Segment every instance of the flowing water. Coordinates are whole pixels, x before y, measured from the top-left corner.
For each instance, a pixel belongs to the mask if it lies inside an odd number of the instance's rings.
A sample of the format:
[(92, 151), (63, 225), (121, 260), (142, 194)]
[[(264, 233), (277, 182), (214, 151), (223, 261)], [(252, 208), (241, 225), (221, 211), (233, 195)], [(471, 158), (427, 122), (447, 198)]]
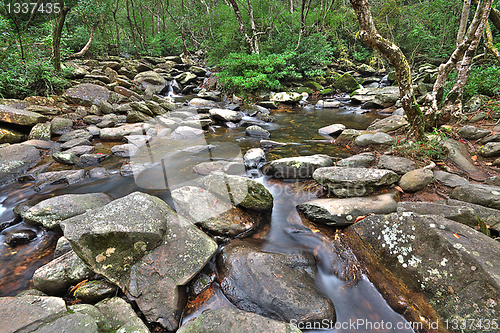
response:
[[(286, 182), (260, 177), (258, 181), (262, 182), (273, 194), (275, 201), (270, 222), (255, 233), (252, 237), (265, 239), (265, 251), (279, 250), (288, 252), (307, 250), (313, 251), (318, 259), (318, 270), (317, 285), (334, 303), (337, 314), (337, 326), (321, 332), (412, 332), (404, 318), (392, 310), (366, 276), (362, 275), (357, 283), (348, 283), (334, 274), (330, 267), (335, 264), (336, 254), (317, 246), (325, 243), (321, 233), (314, 233), (304, 227), (302, 219), (295, 209), (295, 205), (316, 198), (318, 194), (318, 187), (311, 181)], [(138, 185), (133, 177), (122, 177), (117, 170), (122, 162), (120, 158), (110, 157), (104, 165), (113, 172), (105, 179), (87, 179), (77, 184), (35, 192), (31, 183), (8, 185), (0, 188), (0, 224), (4, 230), (0, 233), (0, 296), (14, 295), (31, 287), (31, 276), (36, 269), (51, 259), (55, 242), (60, 234), (20, 223), (12, 209), (19, 203), (27, 201), (35, 203), (43, 199), (62, 194), (104, 192), (115, 198), (122, 197), (134, 191), (142, 191), (159, 197), (172, 205), (169, 190), (156, 187), (162, 172), (146, 172), (143, 177), (149, 180)], [(317, 129), (335, 123), (342, 123), (348, 128), (365, 129), (375, 118), (383, 117), (375, 113), (361, 114), (356, 108), (328, 109), (319, 110), (302, 108), (273, 111), (274, 122), (259, 124), (271, 132), (271, 139), (280, 142), (286, 142), (290, 144), (267, 153), (268, 159), (303, 155), (324, 154), (334, 157), (350, 156), (349, 149), (336, 146), (328, 139), (317, 134)], [(206, 143), (225, 142), (237, 143), (243, 154), (250, 148), (259, 147), (259, 140), (245, 137), (244, 128), (229, 129), (224, 127), (216, 127), (206, 135)], [(215, 283), (206, 294), (204, 300), (196, 299), (196, 305), (189, 303), (184, 315), (183, 322), (196, 316), (204, 310), (231, 306)], [(3, 240), (14, 231), (34, 230), (38, 236), (29, 243), (11, 247)], [(98, 150), (105, 152), (109, 147), (109, 143), (97, 143)], [(332, 323), (323, 323), (323, 329)], [(256, 119), (245, 118), (252, 121)]]

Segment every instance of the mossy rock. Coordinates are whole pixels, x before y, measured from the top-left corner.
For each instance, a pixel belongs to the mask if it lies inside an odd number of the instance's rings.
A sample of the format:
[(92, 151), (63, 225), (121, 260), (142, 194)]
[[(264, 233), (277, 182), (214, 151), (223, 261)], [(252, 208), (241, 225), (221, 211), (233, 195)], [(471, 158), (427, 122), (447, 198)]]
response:
[(334, 89), (330, 87), (330, 88), (323, 89), (319, 92), (321, 96), (322, 95), (326, 95), (331, 94), (334, 92)]
[(359, 89), (360, 85), (352, 75), (348, 73), (345, 73), (335, 81), (332, 85), (333, 88), (342, 90), (343, 91), (348, 92), (352, 92), (355, 90)]

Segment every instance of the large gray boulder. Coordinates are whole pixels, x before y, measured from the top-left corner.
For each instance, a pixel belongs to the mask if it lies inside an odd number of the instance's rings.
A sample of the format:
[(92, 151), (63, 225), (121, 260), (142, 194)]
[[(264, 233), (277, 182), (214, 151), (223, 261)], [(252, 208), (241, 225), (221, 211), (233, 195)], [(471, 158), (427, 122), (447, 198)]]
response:
[(30, 168), (36, 165), (40, 158), (40, 153), (37, 148), (30, 145), (18, 144), (14, 144), (0, 147), (0, 185), (13, 181), (26, 172)]
[(407, 158), (397, 156), (387, 155), (382, 155), (379, 157), (379, 161), (377, 165), (378, 168), (383, 169), (391, 170), (400, 175), (404, 175), (406, 173), (415, 169), (415, 162)]
[[(476, 322), (489, 318), (494, 319), (500, 308), (500, 243), (465, 225), (437, 216), (424, 216), (406, 212), (392, 214), (383, 216), (379, 215), (369, 216), (350, 227), (347, 236), (353, 243), (352, 248), (368, 267), (368, 272), (380, 272), (394, 283), (379, 285), (390, 302), (396, 302), (402, 294), (414, 298), (401, 309), (413, 320), (422, 321), (418, 312), (426, 308), (433, 318), (427, 318), (435, 323), (439, 319), (439, 331), (446, 331), (445, 322), (469, 320)], [(466, 332), (476, 332), (476, 327), (462, 330)], [(379, 276), (373, 282), (376, 286), (380, 280)], [(500, 328), (493, 328), (490, 332), (499, 332)]]
[(117, 141), (121, 141), (126, 136), (133, 134), (142, 134), (147, 132), (152, 126), (151, 124), (143, 123), (136, 123), (134, 124), (127, 124), (122, 126), (111, 128), (106, 128), (100, 129), (99, 136), (101, 140)]
[(500, 187), (489, 185), (473, 183), (469, 183), (467, 184), (461, 185), (455, 188), (450, 197), (454, 199), (480, 205), (487, 207), (496, 209), (500, 209)]
[(374, 153), (362, 153), (355, 155), (338, 161), (335, 165), (339, 167), (346, 167), (365, 168), (371, 166), (375, 160), (376, 157)]
[(399, 176), (392, 171), (388, 170), (364, 168), (332, 167), (318, 168), (313, 174), (313, 178), (320, 184), (327, 187), (331, 192), (337, 196), (342, 197), (364, 196), (373, 192), (376, 187), (391, 185), (399, 180)]
[(161, 91), (165, 86), (166, 84), (166, 80), (159, 74), (153, 71), (146, 71), (138, 74), (134, 77), (134, 83), (135, 83), (140, 87), (145, 90), (148, 86), (153, 86), (157, 92)]
[(65, 92), (64, 97), (70, 101), (77, 104), (89, 106), (94, 105), (92, 104), (99, 105), (103, 101), (107, 101), (110, 97), (110, 91), (106, 88), (99, 85), (88, 83), (83, 83), (70, 88)]
[(405, 202), (397, 202), (397, 213), (409, 212), (413, 212), (420, 215), (437, 215), (473, 227), (478, 227), (478, 215), (474, 209), (464, 205), (458, 206), (447, 205), (439, 203), (429, 202)]
[(315, 287), (316, 270), (314, 257), (309, 253), (297, 253), (293, 254), (271, 253), (261, 249), (263, 241), (246, 239), (247, 240), (234, 240), (224, 247), (217, 260), (217, 264), (221, 288), (225, 296), (238, 308), (245, 311), (251, 311), (257, 314), (281, 321), (288, 322), (293, 319), (302, 322), (320, 321), (325, 319), (335, 321), (335, 312), (332, 302)]
[(478, 150), (478, 154), (485, 157), (496, 157), (500, 156), (500, 142), (488, 142)]
[(195, 333), (206, 332), (229, 333), (240, 332), (267, 333), (271, 332), (276, 333), (300, 333), (300, 330), (290, 324), (279, 322), (253, 313), (231, 308), (224, 308), (222, 309), (205, 311), (200, 315), (181, 326), (177, 333)]
[(384, 132), (384, 133), (396, 130), (404, 126), (408, 126), (409, 124), (403, 116), (393, 115), (395, 116), (390, 116), (386, 118), (374, 120), (366, 130), (369, 131)]
[(314, 155), (310, 156), (304, 156), (280, 159), (272, 161), (263, 166), (262, 171), (266, 175), (274, 178), (285, 179), (304, 179), (311, 178), (316, 169), (324, 167), (328, 167), (333, 165), (332, 159), (328, 156), (324, 155)]
[(85, 213), (87, 210), (101, 207), (112, 201), (112, 199), (109, 195), (102, 193), (90, 193), (86, 194), (69, 194), (53, 197), (40, 202), (26, 211), (23, 217), (25, 222), (37, 224), (40, 224), (49, 229), (59, 228), (59, 222), (74, 216)]
[(403, 191), (408, 192), (415, 192), (421, 190), (431, 183), (434, 178), (434, 175), (431, 169), (425, 169), (421, 168), (423, 169), (418, 169), (412, 170), (406, 173), (402, 176), (400, 180), (399, 185)]
[(344, 227), (353, 224), (359, 216), (364, 216), (371, 213), (378, 214), (386, 214), (394, 212), (397, 210), (396, 193), (389, 193), (371, 197), (336, 199), (318, 199), (298, 205), (297, 209), (305, 215), (309, 220), (330, 226), (337, 227)]
[(444, 201), (444, 203), (451, 206), (457, 206), (462, 207), (464, 206), (473, 209), (477, 217), (492, 229), (500, 232), (500, 210), (486, 207), (479, 205), (471, 203), (458, 200), (450, 199)]
[(39, 191), (45, 188), (51, 186), (62, 185), (71, 185), (81, 181), (85, 178), (85, 170), (65, 170), (61, 171), (57, 171), (45, 172), (39, 174), (34, 177), (35, 181), (34, 186), (36, 191)]
[(31, 127), (39, 123), (47, 121), (48, 119), (47, 117), (41, 114), (34, 112), (27, 111), (18, 109), (8, 106), (0, 104), (0, 122), (8, 123), (16, 125), (25, 126), (29, 126)]
[(301, 94), (292, 92), (280, 92), (271, 96), (270, 100), (274, 102), (291, 104), (299, 102), (303, 97)]
[(227, 109), (220, 109), (214, 108), (216, 109), (210, 109), (209, 112), (210, 116), (215, 120), (223, 121), (236, 122), (240, 121), (242, 118), (241, 114), (235, 111), (234, 111)]

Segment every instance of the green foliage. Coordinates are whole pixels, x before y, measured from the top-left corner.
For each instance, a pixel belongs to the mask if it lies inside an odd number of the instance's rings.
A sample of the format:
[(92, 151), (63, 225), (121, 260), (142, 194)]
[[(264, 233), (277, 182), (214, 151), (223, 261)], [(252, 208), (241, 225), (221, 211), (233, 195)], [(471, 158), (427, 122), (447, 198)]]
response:
[(150, 54), (154, 56), (163, 56), (180, 54), (182, 52), (183, 48), (181, 39), (170, 33), (160, 34), (155, 36), (149, 40), (149, 44), (151, 45)]
[[(471, 72), (463, 93), (463, 100), (467, 100), (474, 95), (479, 94), (490, 96), (494, 96), (496, 94), (500, 94), (500, 66), (494, 65), (490, 66), (475, 66), (471, 68)], [(457, 73), (453, 72), (450, 76), (445, 87), (445, 94), (449, 93), (456, 81)]]
[(220, 80), (224, 85), (225, 89), (237, 92), (253, 92), (257, 90), (274, 90), (280, 88), (282, 82), (301, 77), (291, 60), (297, 55), (293, 52), (288, 52), (281, 54), (272, 54), (268, 55), (236, 53), (229, 54), (228, 58), (222, 61), (223, 71), (217, 74)]
[(426, 141), (416, 141), (412, 140), (408, 141), (402, 138), (392, 145), (391, 151), (393, 154), (412, 159), (412, 160), (419, 161), (423, 163), (428, 163), (431, 161), (440, 161), (446, 158), (448, 152), (446, 148), (442, 146), (440, 142), (447, 137), (445, 133), (438, 130), (434, 130)]

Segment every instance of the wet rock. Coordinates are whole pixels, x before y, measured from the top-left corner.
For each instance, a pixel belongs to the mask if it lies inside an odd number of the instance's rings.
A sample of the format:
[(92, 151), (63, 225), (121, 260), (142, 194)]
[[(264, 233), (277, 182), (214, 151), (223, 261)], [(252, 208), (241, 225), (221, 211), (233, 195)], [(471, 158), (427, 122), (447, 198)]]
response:
[(159, 246), (147, 254), (132, 267), (130, 277), (130, 284), (126, 287), (126, 291), (130, 298), (135, 301), (147, 320), (151, 322), (157, 322), (168, 330), (174, 330), (178, 327), (180, 318), (186, 302), (186, 296), (184, 286), (204, 267), (214, 254), (217, 249), (217, 244), (192, 224), (180, 216), (176, 215), (172, 209), (163, 203), (163, 209), (167, 210), (160, 216), (167, 221), (163, 240)]
[(138, 74), (134, 77), (134, 83), (137, 84), (140, 88), (145, 89), (149, 86), (153, 86), (158, 92), (161, 91), (166, 84), (166, 80), (159, 74), (153, 71), (149, 70), (145, 71)]
[(210, 109), (209, 113), (211, 117), (215, 120), (224, 121), (234, 122), (238, 122), (242, 119), (241, 114), (235, 111), (230, 110), (226, 109)]
[(132, 144), (138, 148), (140, 148), (146, 146), (152, 140), (152, 136), (150, 135), (143, 135), (131, 134), (133, 135), (128, 135), (124, 137), (124, 139), (128, 144)]
[(316, 104), (315, 103), (315, 108), (339, 108), (342, 104), (341, 102), (334, 100), (318, 100)]
[(246, 128), (245, 133), (248, 136), (258, 138), (266, 138), (266, 139), (270, 137), (270, 132), (266, 130), (261, 127), (256, 125), (253, 125)]
[(265, 175), (275, 178), (284, 179), (304, 179), (311, 178), (316, 169), (333, 165), (332, 159), (325, 155), (313, 155), (311, 156), (306, 156), (287, 158), (272, 161), (263, 166), (262, 171)]
[(220, 161), (214, 161), (212, 162), (203, 162), (193, 166), (193, 172), (202, 175), (207, 175), (214, 171), (221, 171), (230, 174), (238, 174), (245, 173), (245, 168), (244, 164), (240, 162)]
[(16, 228), (14, 229), (9, 229), (3, 232), (3, 236), (6, 244), (12, 247), (23, 244), (27, 244), (33, 240), (37, 237), (37, 233), (33, 230), (28, 228)]
[(388, 170), (364, 168), (332, 167), (326, 167), (315, 170), (314, 172), (313, 177), (319, 184), (325, 186), (337, 196), (342, 197), (364, 196), (373, 192), (376, 187), (391, 185), (399, 180), (399, 176), (392, 171)]
[(434, 179), (438, 181), (444, 185), (450, 187), (455, 188), (455, 187), (469, 183), (466, 179), (457, 175), (442, 171), (438, 170), (437, 170), (435, 171), (434, 172)]
[(77, 163), (78, 159), (78, 157), (74, 154), (70, 152), (57, 152), (53, 154), (52, 157), (56, 162), (69, 165), (73, 165)]
[(177, 140), (181, 140), (194, 138), (202, 136), (204, 136), (205, 132), (200, 128), (195, 128), (188, 126), (179, 126), (172, 132), (171, 137), (172, 139)]
[(341, 167), (364, 168), (371, 166), (375, 160), (376, 157), (374, 153), (361, 153), (338, 161), (334, 166)]
[(100, 163), (106, 159), (109, 155), (100, 153), (95, 153), (97, 154), (85, 154), (81, 155), (77, 163), (77, 166), (82, 167), (86, 167), (96, 165)]
[(60, 147), (62, 150), (66, 150), (77, 146), (90, 146), (92, 145), (90, 141), (88, 139), (82, 138), (76, 138), (78, 139), (73, 139), (63, 143)]
[(303, 97), (302, 95), (298, 93), (288, 92), (280, 92), (271, 96), (270, 101), (278, 103), (287, 103), (291, 104), (299, 102)]
[(477, 140), (482, 138), (490, 134), (492, 132), (491, 131), (484, 129), (478, 128), (474, 126), (469, 125), (465, 125), (458, 131), (458, 135), (463, 138), (467, 140)]
[(415, 192), (420, 190), (424, 188), (433, 181), (434, 177), (432, 170), (426, 169), (415, 169), (404, 174), (399, 181), (399, 185), (403, 191), (408, 192)]
[(253, 230), (259, 225), (260, 221), (258, 216), (253, 216), (239, 209), (233, 207), (228, 195), (224, 197), (220, 196), (218, 197), (208, 191), (198, 187), (192, 186), (186, 186), (174, 190), (170, 193), (176, 205), (176, 210), (188, 216), (204, 229), (212, 234), (231, 237)]
[(48, 150), (51, 149), (56, 148), (60, 146), (57, 142), (42, 140), (30, 140), (22, 142), (22, 144), (32, 146), (38, 149)]
[(421, 215), (436, 215), (473, 227), (478, 227), (478, 217), (474, 209), (464, 206), (451, 206), (443, 204), (430, 202), (397, 202), (397, 213), (412, 212)]
[(329, 136), (334, 137), (334, 138), (339, 136), (346, 128), (345, 125), (341, 124), (333, 124), (319, 129), (318, 132), (321, 135)]
[(265, 333), (271, 332), (278, 333), (298, 333), (302, 331), (290, 324), (282, 323), (253, 313), (231, 308), (224, 308), (222, 309), (205, 311), (197, 317), (183, 324), (177, 332), (180, 333), (197, 333), (202, 331), (224, 333), (242, 332)]
[(218, 106), (216, 103), (210, 100), (208, 100), (200, 98), (194, 98), (189, 101), (189, 105), (200, 108), (205, 107), (213, 108), (217, 108)]
[(53, 229), (58, 227), (59, 223), (66, 219), (86, 212), (87, 210), (101, 207), (112, 201), (112, 199), (109, 195), (102, 193), (90, 193), (86, 194), (68, 194), (56, 196), (42, 201), (37, 204), (26, 211), (24, 215), (24, 220), (29, 223), (40, 224), (49, 229)]
[(474, 210), (477, 215), (476, 216), (487, 225), (492, 229), (500, 232), (500, 210), (489, 208), (479, 205), (467, 202), (451, 199), (447, 199), (444, 203), (451, 206), (459, 206), (459, 207), (463, 206), (468, 207)]
[(362, 147), (375, 144), (386, 144), (388, 145), (393, 143), (394, 142), (394, 138), (387, 134), (382, 132), (377, 132), (379, 133), (371, 134), (363, 134), (355, 138), (355, 144)]
[(351, 95), (351, 100), (357, 103), (363, 104), (371, 102), (378, 97), (378, 98), (386, 100), (390, 100), (394, 101), (398, 100), (400, 95), (399, 92), (399, 88), (396, 86), (390, 86), (382, 88), (363, 88), (355, 90)]
[(81, 139), (92, 140), (93, 136), (93, 135), (86, 130), (82, 129), (77, 129), (79, 130), (74, 130), (63, 134), (57, 141), (60, 142), (65, 143), (69, 141), (77, 139)]
[(20, 144), (12, 144), (4, 147), (0, 147), (0, 184), (4, 184), (13, 181), (26, 172), (29, 168), (34, 167), (40, 158), (40, 152), (34, 147), (30, 145)]
[(371, 213), (378, 214), (388, 214), (396, 211), (397, 207), (397, 201), (396, 203), (397, 194), (392, 193), (370, 197), (337, 199), (318, 199), (298, 205), (297, 209), (305, 215), (309, 220), (330, 226), (337, 227), (344, 227), (353, 224), (359, 216), (365, 216)]
[(58, 239), (54, 253), (54, 259), (55, 259), (73, 250), (72, 249), (70, 242), (63, 236), (62, 236)]
[(260, 144), (261, 148), (266, 149), (270, 149), (282, 147), (287, 145), (286, 143), (282, 143), (270, 140), (268, 140), (262, 139), (264, 140), (260, 140)]
[(393, 131), (400, 128), (404, 126), (408, 126), (409, 124), (404, 118), (403, 116), (389, 116), (389, 117), (381, 119), (374, 120), (367, 129), (367, 131), (373, 131), (386, 133), (387, 132)]
[(125, 165), (125, 162), (120, 168), (120, 175), (124, 177), (129, 177), (138, 175), (147, 168), (143, 165), (138, 163), (128, 163), (128, 161)]
[[(360, 243), (352, 247), (355, 251), (363, 247), (359, 252), (369, 254), (369, 258), (377, 258), (376, 262), (364, 257), (371, 271), (382, 272), (386, 270), (397, 281), (383, 287), (389, 298), (393, 295), (399, 296), (404, 293), (411, 297), (416, 293), (421, 294), (426, 301), (413, 296), (414, 305), (410, 305), (402, 310), (409, 314), (417, 308), (424, 309), (430, 306), (436, 317), (432, 321), (440, 320), (439, 332), (446, 330), (443, 323), (447, 320), (478, 320), (484, 318), (492, 318), (492, 315), (500, 310), (500, 304), (496, 300), (500, 299), (500, 243), (469, 227), (442, 217), (430, 215), (424, 216), (406, 212), (399, 214), (369, 216), (348, 228), (352, 234), (348, 233), (347, 238), (359, 237)], [(397, 284), (403, 285), (405, 290), (398, 290)], [(415, 314), (417, 321), (419, 314)]]
[(93, 146), (89, 146), (84, 145), (80, 146), (77, 146), (69, 149), (64, 152), (67, 153), (72, 153), (76, 156), (79, 157), (84, 154), (90, 154), (95, 152), (95, 147)]
[(114, 155), (122, 157), (130, 157), (135, 155), (139, 152), (139, 148), (135, 145), (131, 144), (124, 144), (120, 145), (112, 146), (111, 151)]
[(109, 324), (110, 326), (109, 331), (116, 331), (116, 333), (127, 333), (131, 332), (138, 333), (149, 333), (150, 331), (147, 327), (137, 315), (130, 305), (124, 300), (118, 297), (115, 297), (106, 299), (94, 305), (103, 315)]
[(33, 126), (37, 124), (37, 123), (41, 123), (46, 121), (49, 119), (45, 116), (34, 112), (26, 111), (18, 109), (5, 105), (0, 105), (0, 122), (8, 123), (23, 126)]
[(335, 80), (336, 81), (332, 84), (332, 88), (337, 89), (339, 89), (345, 92), (352, 92), (361, 87), (360, 86), (360, 85), (352, 75), (348, 73), (346, 73), (341, 76)]
[(252, 179), (238, 176), (230, 175), (220, 172), (213, 172), (209, 175), (201, 179), (200, 182), (203, 186), (223, 199), (229, 198), (232, 204), (256, 211), (268, 211), (272, 209), (273, 205), (273, 197), (270, 192), (266, 189), (264, 185)]
[(52, 131), (52, 127), (51, 123), (38, 123), (32, 128), (28, 137), (29, 140), (50, 140), (51, 138)]
[(104, 281), (95, 280), (93, 281), (85, 282), (76, 289), (73, 294), (77, 299), (81, 300), (86, 303), (95, 303), (114, 296), (117, 294), (117, 288), (115, 285), (108, 283)]
[(197, 75), (193, 73), (189, 72), (183, 72), (183, 73), (176, 77), (175, 78), (180, 84), (185, 85), (186, 85), (196, 80), (197, 79)]
[(467, 184), (461, 185), (455, 188), (450, 197), (457, 200), (468, 202), (496, 209), (500, 209), (500, 187), (488, 185), (473, 183), (469, 183)]
[(152, 125), (143, 123), (138, 123), (134, 124), (127, 124), (119, 127), (111, 128), (104, 128), (100, 130), (99, 135), (102, 140), (117, 141), (121, 141), (126, 136), (132, 134), (141, 134), (146, 133), (148, 129), (152, 128)]
[(36, 270), (33, 276), (33, 281), (35, 288), (44, 292), (50, 295), (59, 295), (67, 292), (69, 287), (91, 277), (93, 273), (79, 257), (75, 252), (71, 251), (53, 260)]
[(415, 162), (409, 159), (402, 157), (395, 156), (389, 155), (380, 155), (379, 160), (377, 167), (381, 169), (385, 169), (393, 171), (399, 175), (403, 175), (406, 173), (415, 169)]
[(259, 148), (252, 148), (247, 151), (244, 156), (243, 159), (245, 166), (250, 169), (257, 169), (260, 164), (265, 162), (266, 158), (264, 150), (263, 150)]
[(339, 135), (338, 139), (343, 140), (352, 140), (361, 135), (362, 133), (361, 131), (353, 129), (346, 129)]
[(487, 143), (478, 150), (478, 154), (485, 157), (496, 157), (500, 156), (500, 142), (491, 142)]
[(106, 169), (102, 167), (98, 167), (91, 169), (89, 172), (89, 177), (91, 178), (98, 179), (102, 179), (107, 177), (108, 173)]
[(63, 298), (26, 295), (18, 297), (4, 297), (0, 298), (0, 315), (2, 318), (2, 330), (5, 332), (32, 332), (62, 316), (67, 312), (66, 305)]
[(36, 175), (34, 184), (35, 190), (39, 191), (47, 187), (57, 185), (71, 185), (81, 181), (85, 178), (85, 170), (67, 170), (65, 171), (60, 171), (46, 172)]
[(0, 126), (0, 144), (7, 143), (16, 143), (21, 142), (25, 139), (25, 135), (22, 133), (12, 129)]
[(288, 322), (293, 319), (299, 322), (311, 322), (325, 319), (335, 321), (335, 312), (332, 302), (315, 287), (315, 261), (313, 255), (306, 253), (296, 253), (292, 254), (272, 253), (261, 250), (262, 242), (255, 240), (234, 240), (224, 247), (217, 260), (217, 264), (221, 288), (226, 297), (238, 308), (281, 321)]
[(83, 83), (70, 88), (64, 93), (64, 97), (73, 103), (88, 106), (90, 106), (94, 104), (98, 105), (102, 101), (107, 101), (110, 96), (110, 91), (106, 88), (98, 85), (87, 83)]

